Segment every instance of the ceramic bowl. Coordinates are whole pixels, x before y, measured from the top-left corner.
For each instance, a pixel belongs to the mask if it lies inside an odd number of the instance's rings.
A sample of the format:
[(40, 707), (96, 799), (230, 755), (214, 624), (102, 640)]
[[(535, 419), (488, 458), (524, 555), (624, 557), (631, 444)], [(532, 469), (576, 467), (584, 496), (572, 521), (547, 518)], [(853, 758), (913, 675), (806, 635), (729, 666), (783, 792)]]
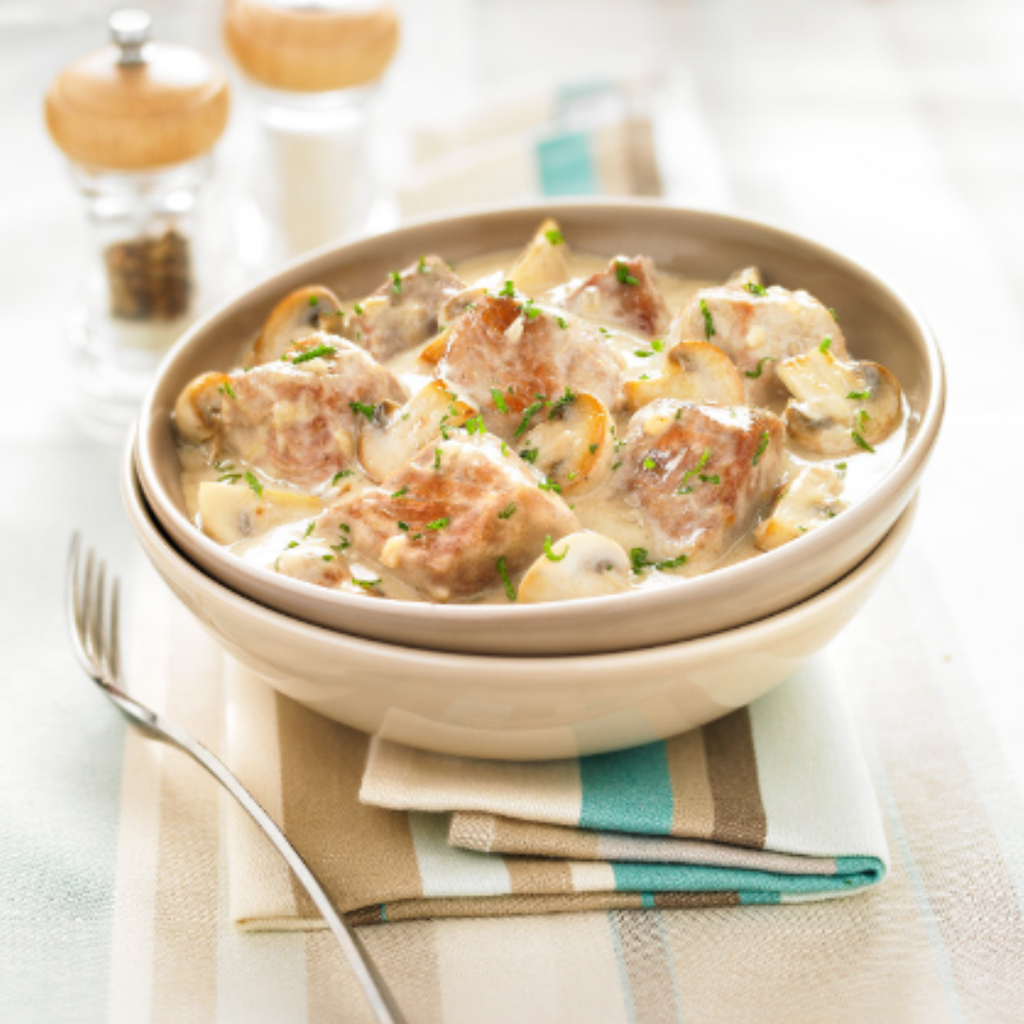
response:
[(170, 588), (229, 655), (283, 694), (321, 714), (362, 731), (408, 745), (459, 756), (525, 761), (573, 757), (641, 745), (692, 729), (751, 702), (786, 679), (839, 632), (865, 602), (895, 558), (909, 532), (914, 508), (906, 509), (878, 546), (846, 576), (814, 597), (769, 618), (708, 637), (615, 654), (532, 658), (441, 653), (367, 640), (303, 622), (239, 595), (196, 567), (171, 544), (148, 507), (130, 453), (123, 465), (122, 489), (129, 518), (144, 551)]
[[(238, 592), (296, 618), (348, 634), (410, 647), (479, 654), (565, 655), (642, 649), (718, 632), (771, 615), (823, 590), (857, 565), (881, 540), (911, 499), (935, 441), (943, 411), (945, 386), (940, 355), (931, 333), (909, 302), (879, 277), (840, 254), (797, 235), (759, 222), (649, 202), (594, 200), (493, 209), (425, 221), (389, 233), (321, 251), (292, 264), (205, 318), (183, 337), (165, 361), (140, 413), (137, 465), (142, 486), (156, 518), (177, 547), (202, 570)], [(454, 261), (489, 252), (518, 249), (546, 216), (556, 217), (576, 250), (595, 253), (646, 252), (665, 270), (720, 279), (742, 266), (759, 264), (769, 281), (805, 288), (842, 313), (844, 330), (857, 357), (880, 361), (894, 372), (904, 388), (910, 412), (904, 454), (871, 495), (813, 534), (757, 558), (667, 587), (607, 597), (540, 605), (450, 605), (376, 600), (317, 587), (245, 563), (198, 531), (185, 512), (170, 417), (179, 391), (200, 372), (234, 366), (243, 342), (254, 336), (271, 307), (290, 290), (313, 281), (325, 283), (347, 298), (365, 294), (392, 268), (408, 262), (424, 251), (435, 251)]]

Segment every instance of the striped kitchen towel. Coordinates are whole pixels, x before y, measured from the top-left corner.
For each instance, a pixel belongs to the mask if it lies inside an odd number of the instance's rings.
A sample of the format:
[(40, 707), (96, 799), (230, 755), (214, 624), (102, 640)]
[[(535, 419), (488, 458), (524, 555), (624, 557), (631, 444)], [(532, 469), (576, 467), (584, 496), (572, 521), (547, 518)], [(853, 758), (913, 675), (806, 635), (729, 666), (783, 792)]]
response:
[[(289, 834), (340, 908), (358, 923), (452, 916), (485, 916), (618, 908), (712, 906), (801, 902), (852, 894), (882, 880), (889, 861), (881, 821), (861, 751), (826, 657), (758, 701), (692, 733), (624, 752), (560, 761), (532, 763), (492, 762), (449, 757), (372, 739), (317, 715), (280, 696), (243, 670), (235, 669), (229, 685), (228, 737), (231, 762)], [(317, 927), (317, 913), (273, 852), (240, 814), (231, 815), (229, 852), (232, 914), (239, 926), (256, 929)]]

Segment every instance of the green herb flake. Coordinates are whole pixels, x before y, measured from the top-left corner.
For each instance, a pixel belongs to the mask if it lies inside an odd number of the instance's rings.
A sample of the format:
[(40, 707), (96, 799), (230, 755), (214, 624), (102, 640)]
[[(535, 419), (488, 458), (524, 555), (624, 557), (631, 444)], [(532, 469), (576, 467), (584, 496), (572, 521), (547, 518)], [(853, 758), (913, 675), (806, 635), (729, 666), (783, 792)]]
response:
[(440, 470), (441, 466), (442, 450), (437, 447), (434, 454), (434, 470)]
[(648, 358), (653, 356), (654, 352), (651, 350), (644, 350), (635, 350), (633, 354), (638, 357), (643, 358)]
[(465, 430), (471, 435), (480, 434), (482, 435), (488, 433), (481, 413), (465, 422)]
[(859, 391), (851, 391), (847, 393), (846, 398), (853, 401), (870, 401), (872, 397), (872, 391), (869, 389)]
[(659, 353), (663, 351), (665, 347), (665, 342), (661, 339), (652, 339), (651, 346), (654, 351)]
[(858, 431), (852, 429), (851, 436), (854, 442), (863, 450), (870, 453), (875, 453), (875, 449), (870, 445)]
[(362, 579), (352, 578), (351, 583), (364, 589), (371, 589), (377, 586), (382, 582), (381, 579)]
[(335, 556), (330, 554), (324, 554), (322, 557), (322, 561), (327, 562), (331, 562), (335, 560)]
[(219, 392), (233, 399), (238, 398), (230, 382), (226, 382), (218, 387)]
[(517, 511), (517, 507), (514, 502), (510, 502), (502, 511), (498, 513), (498, 519), (507, 520)]
[(556, 562), (562, 561), (567, 555), (569, 551), (568, 545), (563, 552), (557, 555), (553, 552), (551, 536), (547, 535), (544, 542), (544, 550), (545, 556), (549, 561)]
[(287, 549), (292, 549), (298, 547), (299, 545), (298, 541), (292, 540), (287, 544)]
[(366, 417), (368, 421), (372, 421), (376, 411), (376, 405), (361, 403), (357, 401), (351, 401), (349, 404), (350, 408), (358, 415), (360, 414)]
[(391, 498), (395, 499), (400, 498), (406, 495), (408, 491), (408, 486), (404, 486), (391, 494)]
[(336, 486), (339, 482), (341, 480), (354, 475), (354, 471), (351, 469), (344, 469), (336, 473), (332, 479), (331, 486)]
[(633, 572), (637, 574), (641, 572), (651, 564), (648, 560), (649, 551), (644, 548), (636, 547), (631, 549), (630, 554), (630, 559)]
[(559, 484), (548, 479), (539, 483), (538, 486), (541, 490), (552, 492), (557, 494), (561, 494), (562, 490)]
[(832, 340), (831, 336), (826, 336), (818, 346), (819, 352), (826, 353), (830, 350), (832, 344)]
[(505, 556), (500, 556), (496, 562), (496, 567), (503, 584), (506, 595), (510, 601), (515, 602), (517, 598), (516, 592), (509, 575)]
[(407, 533), (410, 529), (409, 525), (403, 521), (397, 521), (397, 526), (400, 530)]
[(594, 455), (597, 451), (599, 446), (597, 443), (589, 444), (589, 452)]
[(364, 311), (362, 306), (358, 303), (354, 303), (353, 309), (356, 315), (362, 316)]
[(428, 274), (432, 271), (432, 267), (427, 263), (426, 256), (421, 255), (418, 262), (418, 272), (422, 274)]
[(545, 406), (547, 400), (542, 397), (527, 407), (524, 411), (522, 419), (513, 436), (517, 438), (526, 432), (529, 426), (530, 421), (534, 415), (542, 410)]
[(500, 389), (492, 386), (489, 390), (496, 409), (503, 414), (507, 414), (509, 411), (507, 403)]
[(699, 474), (699, 478), (702, 482), (714, 485), (720, 485), (720, 476), (718, 475)]
[(632, 273), (628, 265), (620, 261), (616, 261), (615, 268), (617, 282), (631, 286), (638, 286), (639, 283), (637, 279)]
[(443, 517), (426, 524), (425, 529), (436, 531), (439, 531), (446, 528), (450, 523), (450, 518)]
[(247, 471), (244, 476), (246, 482), (250, 488), (256, 495), (258, 499), (262, 499), (263, 489), (262, 485), (256, 477), (251, 471)]
[(540, 450), (534, 447), (533, 449), (525, 449), (519, 452), (519, 457), (524, 461), (531, 464), (535, 464), (537, 458)]
[(537, 317), (541, 316), (542, 312), (540, 309), (536, 308), (533, 299), (529, 299), (525, 305), (522, 308), (521, 313), (530, 320), (536, 319)]
[(699, 304), (703, 316), (706, 340), (711, 340), (709, 339), (717, 334), (712, 317), (705, 300), (701, 299)]
[(770, 444), (770, 433), (767, 431), (762, 431), (759, 444), (752, 458), (752, 465), (757, 466), (761, 457)]
[(563, 317), (560, 316), (555, 319), (560, 329), (564, 330), (568, 328), (569, 324)]
[(674, 558), (661, 561), (655, 564), (655, 568), (660, 571), (670, 570), (681, 566), (685, 564), (687, 560), (687, 555), (682, 554)]
[(762, 375), (765, 362), (775, 362), (776, 360), (772, 357), (765, 356), (758, 363), (755, 370), (749, 371), (745, 371), (745, 376), (751, 379), (759, 379)]
[(680, 481), (680, 486), (676, 494), (686, 495), (693, 492), (694, 488), (693, 486), (686, 487), (689, 480), (694, 477), (699, 475), (701, 470), (706, 466), (711, 456), (710, 448), (704, 448), (702, 453), (696, 465), (684, 473)]
[(507, 457), (510, 453), (507, 443), (503, 441), (501, 444), (501, 452), (504, 457)]
[(312, 307), (316, 307), (318, 305), (319, 301), (318, 297), (314, 294), (309, 296), (308, 304)]
[(835, 309), (829, 307), (828, 311), (831, 316), (836, 323), (840, 322), (839, 321), (839, 317)]
[(838, 478), (841, 479), (845, 478), (847, 471), (847, 464), (846, 461), (835, 464), (834, 469)]
[(309, 523), (306, 529), (303, 534), (303, 538), (308, 538), (312, 533), (316, 524), (315, 520)]
[(322, 343), (314, 347), (298, 354), (292, 357), (291, 361), (293, 365), (301, 364), (322, 357), (329, 357), (335, 355), (337, 350), (333, 345)]
[(749, 293), (756, 296), (763, 296), (767, 295), (767, 289), (756, 282), (750, 281), (744, 284), (744, 289)]
[(506, 280), (502, 289), (496, 294), (500, 297), (513, 297), (515, 293), (514, 286), (514, 282), (511, 280)]
[(562, 417), (567, 407), (575, 401), (577, 397), (577, 393), (573, 392), (571, 388), (567, 386), (564, 394), (552, 404), (548, 419), (550, 420)]
[(390, 272), (391, 288), (392, 293), (399, 294), (402, 292), (402, 281), (400, 273), (396, 271)]
[(564, 238), (561, 232), (557, 229), (549, 229), (544, 232), (546, 240), (553, 246), (564, 244)]
[(233, 484), (242, 478), (242, 474), (238, 473), (226, 473), (217, 478), (217, 483), (224, 483)]
[(649, 456), (643, 460), (643, 469), (650, 471), (654, 471), (660, 468), (657, 462), (654, 458)]

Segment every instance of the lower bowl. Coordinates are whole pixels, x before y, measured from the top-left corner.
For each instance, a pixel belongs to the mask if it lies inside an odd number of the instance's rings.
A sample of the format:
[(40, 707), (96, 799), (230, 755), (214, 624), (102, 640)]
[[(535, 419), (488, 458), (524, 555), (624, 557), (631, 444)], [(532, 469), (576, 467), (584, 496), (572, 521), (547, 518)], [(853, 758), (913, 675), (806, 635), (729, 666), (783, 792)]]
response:
[(419, 650), (353, 637), (291, 618), (235, 593), (195, 567), (174, 548), (158, 526), (144, 498), (129, 449), (122, 470), (123, 498), (136, 536), (161, 577), (227, 653), (282, 694), (331, 719), (399, 743), (453, 755), (525, 761), (564, 758), (617, 750), (652, 742), (692, 729), (753, 701), (786, 679), (850, 621), (889, 569), (909, 533), (915, 506), (906, 509), (877, 547), (846, 576), (817, 595), (781, 613), (732, 630), (697, 639), (628, 652), (589, 656), (529, 657), (462, 655)]

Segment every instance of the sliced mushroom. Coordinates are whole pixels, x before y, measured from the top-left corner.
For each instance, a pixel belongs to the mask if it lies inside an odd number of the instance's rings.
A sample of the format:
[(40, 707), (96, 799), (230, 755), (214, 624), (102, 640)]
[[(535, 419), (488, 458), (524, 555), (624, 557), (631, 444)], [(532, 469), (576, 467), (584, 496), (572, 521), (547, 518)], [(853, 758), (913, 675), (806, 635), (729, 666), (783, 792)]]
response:
[(314, 497), (300, 493), (263, 488), (260, 496), (250, 487), (237, 483), (203, 482), (198, 488), (198, 505), (203, 531), (218, 543), (228, 545), (260, 534), (281, 524), (317, 515), (322, 509), (320, 501)]
[(840, 498), (844, 485), (834, 470), (829, 466), (815, 465), (804, 468), (783, 492), (769, 518), (758, 525), (754, 533), (755, 546), (760, 550), (768, 551), (798, 538), (828, 522), (847, 506)]
[(861, 450), (870, 451), (896, 429), (902, 418), (901, 389), (895, 377), (878, 363), (837, 360), (829, 350), (820, 347), (783, 361), (777, 368), (778, 375), (793, 397), (786, 407), (785, 418), (788, 434), (807, 450), (826, 455), (847, 454)]
[(741, 288), (751, 284), (759, 286), (763, 286), (763, 282), (762, 275), (759, 268), (755, 266), (750, 266), (737, 271), (730, 276), (725, 283), (726, 287), (732, 287)]
[(182, 441), (191, 444), (197, 444), (210, 439), (214, 434), (226, 389), (231, 387), (231, 377), (224, 373), (210, 372), (196, 378), (182, 390), (175, 404), (174, 421), (177, 432)]
[(377, 483), (407, 463), (412, 456), (426, 444), (446, 431), (463, 425), (477, 413), (476, 409), (457, 398), (451, 385), (440, 378), (425, 386), (402, 406), (390, 401), (380, 403), (371, 422), (361, 427), (358, 444), (359, 459), (367, 475)]
[(337, 296), (327, 287), (314, 285), (297, 289), (289, 294), (276, 305), (268, 317), (253, 350), (254, 361), (264, 363), (278, 358), (294, 343), (319, 330), (338, 335), (344, 319), (344, 314)]
[(481, 287), (470, 287), (462, 290), (445, 301), (440, 308), (438, 319), (439, 325), (448, 325), (469, 309), (473, 308), (477, 302), (487, 294), (487, 290)]
[(567, 389), (566, 395), (554, 403), (552, 408), (540, 412), (534, 426), (521, 440), (519, 450), (530, 461), (552, 482), (556, 483), (564, 497), (577, 496), (594, 490), (609, 477), (614, 459), (614, 422), (607, 408), (599, 399), (588, 393), (573, 393)]
[(535, 296), (544, 291), (569, 280), (570, 275), (567, 261), (568, 249), (556, 221), (549, 219), (544, 221), (525, 250), (516, 260), (508, 271), (507, 277), (514, 282), (517, 290), (529, 296)]
[(420, 360), (431, 365), (437, 365), (444, 356), (447, 349), (450, 333), (450, 324), (422, 349), (419, 355)]
[(632, 410), (636, 410), (657, 399), (670, 398), (686, 401), (713, 402), (731, 405), (744, 403), (744, 388), (741, 376), (729, 356), (716, 346), (700, 341), (683, 341), (672, 346), (666, 353), (664, 369), (660, 375), (647, 380), (630, 380), (625, 383), (626, 400)]
[(325, 543), (308, 543), (296, 544), (292, 542), (295, 546), (286, 548), (275, 561), (274, 568), (278, 573), (316, 585), (331, 588), (337, 588), (351, 579), (352, 575), (347, 560), (339, 551), (331, 548)]
[(540, 603), (577, 598), (604, 596), (628, 591), (630, 584), (630, 559), (619, 543), (604, 535), (592, 532), (577, 532), (564, 537), (548, 546), (548, 550), (535, 561), (523, 578), (518, 591), (518, 601), (522, 603)]

